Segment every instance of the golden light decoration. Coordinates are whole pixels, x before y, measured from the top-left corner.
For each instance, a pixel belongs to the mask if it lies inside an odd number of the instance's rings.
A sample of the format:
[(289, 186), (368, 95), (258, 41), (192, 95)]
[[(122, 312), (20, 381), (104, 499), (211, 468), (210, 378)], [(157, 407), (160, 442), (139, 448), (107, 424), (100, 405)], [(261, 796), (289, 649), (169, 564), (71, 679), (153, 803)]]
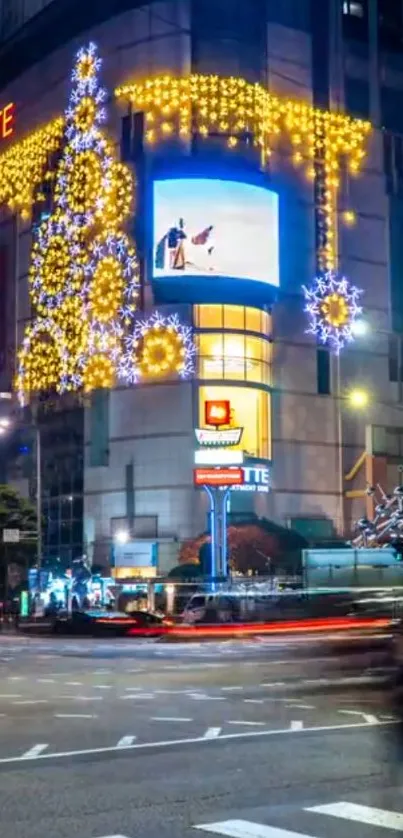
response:
[(145, 334), (139, 342), (138, 353), (138, 369), (141, 377), (148, 378), (152, 378), (165, 377), (172, 374), (181, 374), (184, 368), (185, 350), (182, 340), (173, 329), (154, 326), (150, 328), (149, 332)]
[(97, 68), (97, 62), (95, 56), (86, 51), (78, 59), (75, 71), (73, 73), (73, 81), (76, 79), (84, 83), (89, 81), (95, 75)]
[(262, 165), (267, 165), (280, 134), (288, 135), (295, 165), (305, 168), (307, 178), (318, 182), (315, 197), (319, 230), (318, 262), (320, 271), (335, 270), (337, 262), (337, 238), (336, 234), (337, 198), (340, 182), (342, 159), (347, 161), (349, 171), (354, 174), (361, 170), (365, 157), (365, 144), (372, 125), (368, 122), (352, 118), (344, 114), (322, 111), (306, 103), (283, 99), (271, 93), (259, 84), (251, 84), (242, 78), (229, 78), (207, 75), (192, 74), (181, 79), (166, 75), (122, 85), (116, 89), (116, 96), (145, 113), (146, 123), (145, 139), (150, 143), (162, 142), (173, 133), (186, 139), (194, 131), (202, 137), (222, 135), (230, 148), (235, 148), (244, 137), (251, 138), (260, 155)]
[(84, 215), (93, 212), (100, 194), (103, 179), (102, 164), (99, 156), (92, 150), (87, 150), (76, 153), (74, 166), (69, 169), (66, 176), (65, 194), (71, 212)]
[(67, 346), (69, 351), (68, 355), (67, 370), (71, 376), (77, 373), (79, 362), (83, 355), (86, 351), (89, 343), (89, 322), (83, 315), (83, 305), (81, 297), (78, 295), (66, 297), (62, 303), (51, 313), (56, 326), (60, 328), (65, 336)]
[(30, 217), (35, 192), (43, 181), (45, 169), (48, 164), (49, 156), (59, 148), (62, 138), (64, 126), (64, 119), (59, 117), (42, 128), (33, 132), (23, 140), (10, 146), (5, 153), (0, 155), (0, 204), (6, 204), (11, 211), (18, 211), (25, 219)]
[(90, 130), (94, 123), (97, 111), (97, 105), (93, 97), (87, 96), (81, 99), (74, 109), (73, 120), (78, 131), (85, 132)]
[[(41, 300), (46, 298), (53, 297), (61, 293), (64, 289), (69, 275), (70, 263), (70, 251), (66, 239), (59, 235), (53, 235), (49, 238), (47, 251), (42, 255), (39, 242), (33, 244), (31, 265), (29, 273), (29, 278), (31, 290), (31, 295), (38, 308), (39, 313), (43, 308), (45, 314), (47, 306), (42, 304)], [(36, 264), (40, 259), (40, 267), (38, 271)]]
[(321, 310), (324, 320), (331, 326), (339, 328), (347, 324), (350, 316), (350, 308), (346, 297), (336, 292), (333, 292), (325, 297), (321, 306)]
[(91, 314), (101, 323), (106, 323), (117, 316), (123, 300), (124, 280), (123, 269), (121, 264), (114, 256), (108, 255), (102, 258), (98, 263), (95, 268), (89, 292), (89, 301)]
[(66, 373), (67, 350), (62, 332), (54, 324), (50, 318), (37, 319), (35, 324), (27, 328), (21, 348), (18, 353), (18, 370), (16, 378), (16, 385), (19, 391), (24, 394), (25, 399), (31, 394), (46, 390), (53, 390), (60, 391), (60, 385)]
[(110, 178), (110, 182), (101, 195), (101, 204), (100, 215), (106, 225), (110, 228), (117, 227), (129, 219), (134, 211), (134, 201), (135, 185), (133, 176), (130, 170), (126, 165), (116, 161), (111, 164)]
[(89, 392), (98, 389), (110, 389), (114, 386), (116, 379), (116, 375), (115, 366), (113, 360), (106, 354), (99, 353), (90, 356), (85, 364), (82, 374), (84, 392)]

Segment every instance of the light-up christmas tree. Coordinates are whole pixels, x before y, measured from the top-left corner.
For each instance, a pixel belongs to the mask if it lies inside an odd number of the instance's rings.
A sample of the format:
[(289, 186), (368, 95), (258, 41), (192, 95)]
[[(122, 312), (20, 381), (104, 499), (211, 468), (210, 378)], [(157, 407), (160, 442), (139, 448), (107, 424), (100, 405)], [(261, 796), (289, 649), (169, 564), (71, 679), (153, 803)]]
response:
[(105, 104), (106, 92), (99, 84), (98, 78), (101, 62), (94, 44), (79, 51), (73, 74), (70, 101), (65, 116), (65, 145), (57, 171), (53, 214), (41, 224), (33, 247), (29, 279), (31, 299), (37, 315), (32, 325), (27, 328), (19, 355), (17, 386), (22, 404), (35, 392), (54, 390), (59, 393), (81, 389), (86, 391), (115, 385), (118, 369), (128, 369), (124, 361), (126, 340), (132, 331), (138, 293), (137, 264), (134, 247), (121, 228), (133, 211), (134, 184), (129, 168), (116, 160), (114, 148), (104, 135), (102, 126), (106, 118)]

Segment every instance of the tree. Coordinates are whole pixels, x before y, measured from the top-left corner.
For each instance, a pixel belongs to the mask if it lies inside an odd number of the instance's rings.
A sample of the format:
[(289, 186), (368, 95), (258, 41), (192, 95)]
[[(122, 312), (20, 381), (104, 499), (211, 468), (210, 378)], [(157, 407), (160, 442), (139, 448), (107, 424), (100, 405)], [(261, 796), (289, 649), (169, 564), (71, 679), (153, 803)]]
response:
[[(27, 500), (20, 496), (18, 492), (8, 485), (0, 485), (0, 586), (4, 594), (5, 587), (18, 588), (18, 577), (20, 582), (36, 555), (36, 545), (35, 538), (21, 540), (17, 543), (7, 544), (3, 542), (3, 529), (17, 529), (22, 533), (34, 533), (37, 529), (37, 515), (35, 507)], [(23, 568), (23, 573), (16, 573), (17, 568)], [(10, 584), (6, 585), (8, 575)]]
[[(234, 516), (227, 530), (229, 564), (232, 571), (244, 574), (250, 572), (262, 575), (266, 575), (270, 573), (285, 572), (294, 573), (300, 569), (301, 550), (308, 545), (305, 539), (296, 532), (281, 526), (252, 514), (247, 516)], [(200, 555), (203, 546), (210, 541), (209, 533), (204, 533), (193, 539), (183, 544), (179, 556), (179, 564), (197, 561)]]

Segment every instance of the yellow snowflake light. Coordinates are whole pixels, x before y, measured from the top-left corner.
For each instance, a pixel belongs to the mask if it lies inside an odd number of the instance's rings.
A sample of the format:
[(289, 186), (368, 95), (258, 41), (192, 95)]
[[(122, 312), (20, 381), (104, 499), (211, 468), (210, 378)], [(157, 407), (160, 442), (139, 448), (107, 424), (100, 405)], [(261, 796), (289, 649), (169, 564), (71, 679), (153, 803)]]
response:
[(92, 316), (97, 319), (101, 323), (107, 323), (111, 318), (115, 318), (118, 314), (123, 301), (124, 279), (123, 268), (120, 262), (112, 255), (105, 255), (97, 264), (94, 270), (91, 285), (89, 291), (89, 303)]
[(108, 355), (100, 353), (90, 356), (85, 364), (82, 375), (83, 379), (83, 386), (84, 392), (89, 392), (98, 389), (110, 389), (114, 386), (116, 379), (116, 372), (114, 363)]

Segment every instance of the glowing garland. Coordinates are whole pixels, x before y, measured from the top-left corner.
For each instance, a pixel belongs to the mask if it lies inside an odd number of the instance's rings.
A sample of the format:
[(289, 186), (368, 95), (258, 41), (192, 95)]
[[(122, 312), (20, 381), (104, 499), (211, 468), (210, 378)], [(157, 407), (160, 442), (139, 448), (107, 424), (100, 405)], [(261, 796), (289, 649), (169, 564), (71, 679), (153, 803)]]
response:
[[(54, 213), (40, 225), (33, 247), (29, 278), (31, 299), (42, 322), (41, 331), (47, 325), (50, 335), (57, 335), (63, 350), (62, 372), (54, 385), (57, 392), (82, 388), (86, 391), (99, 387), (112, 386), (116, 380), (116, 373), (134, 317), (138, 292), (137, 262), (134, 247), (128, 238), (119, 228), (132, 214), (134, 185), (130, 170), (115, 159), (113, 146), (103, 135), (101, 127), (106, 118), (105, 107), (106, 91), (99, 86), (98, 75), (101, 63), (94, 45), (79, 51), (72, 77), (73, 84), (65, 121), (65, 135), (66, 143), (56, 176)], [(46, 389), (54, 379), (54, 368), (50, 352), (35, 361), (32, 355), (32, 344), (30, 339), (24, 341), (20, 352), (17, 382), (21, 403), (32, 389)], [(38, 369), (27, 384), (26, 376), (33, 363)]]
[(195, 347), (192, 334), (192, 329), (180, 322), (178, 315), (174, 314), (164, 317), (160, 312), (156, 312), (146, 320), (141, 320), (136, 324), (133, 334), (126, 339), (126, 352), (120, 370), (121, 377), (129, 382), (139, 379), (168, 377), (174, 375), (184, 378), (191, 376), (194, 372)]
[(307, 333), (314, 334), (322, 344), (326, 345), (338, 354), (347, 342), (351, 342), (354, 338), (354, 324), (362, 312), (362, 308), (358, 305), (358, 301), (363, 291), (350, 284), (346, 278), (340, 276), (329, 270), (324, 275), (317, 277), (309, 288), (302, 286), (306, 302), (305, 310), (308, 314), (310, 323)]

